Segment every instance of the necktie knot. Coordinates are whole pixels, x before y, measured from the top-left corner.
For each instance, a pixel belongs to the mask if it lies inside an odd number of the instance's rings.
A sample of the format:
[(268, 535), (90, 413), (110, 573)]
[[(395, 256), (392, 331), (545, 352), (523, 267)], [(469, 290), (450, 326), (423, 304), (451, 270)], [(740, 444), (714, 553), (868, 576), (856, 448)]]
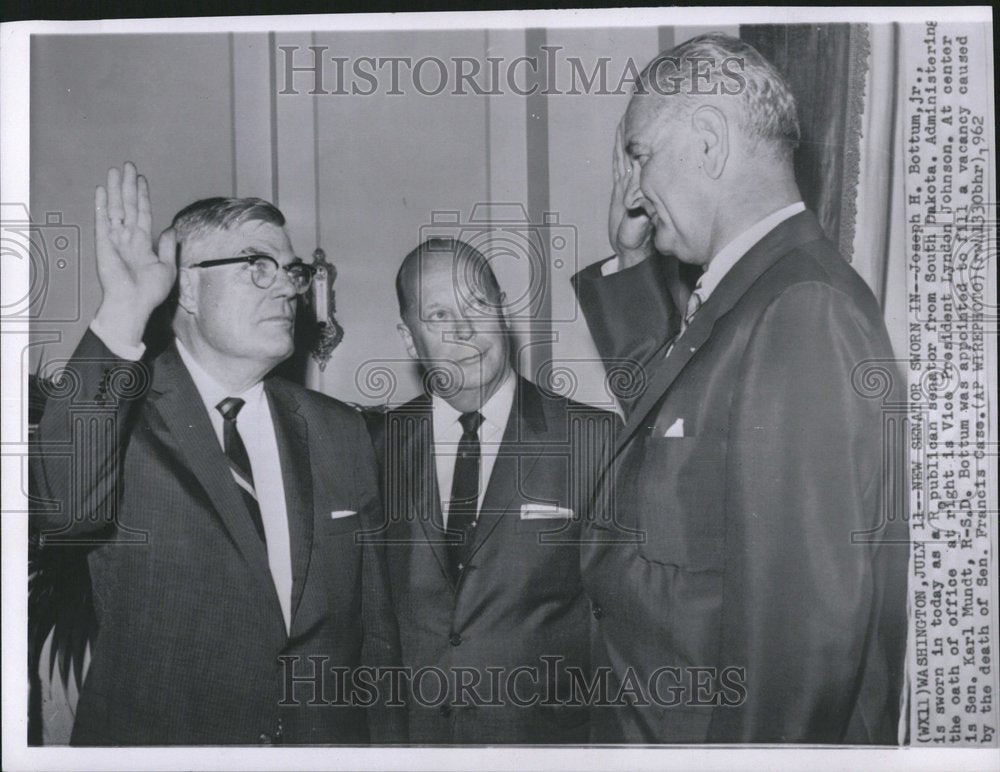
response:
[(485, 418), (477, 411), (473, 411), (464, 413), (460, 416), (459, 420), (466, 434), (476, 434)]
[(235, 422), (238, 414), (245, 403), (243, 399), (231, 397), (227, 397), (218, 403), (216, 407), (221, 413), (225, 420)]

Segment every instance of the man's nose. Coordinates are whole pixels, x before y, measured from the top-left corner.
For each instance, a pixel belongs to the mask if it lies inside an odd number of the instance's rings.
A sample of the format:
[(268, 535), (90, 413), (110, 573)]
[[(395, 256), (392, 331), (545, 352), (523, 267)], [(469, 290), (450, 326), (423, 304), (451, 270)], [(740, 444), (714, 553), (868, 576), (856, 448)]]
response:
[(641, 168), (635, 163), (631, 161), (629, 169), (630, 171), (626, 178), (626, 188), (624, 202), (627, 209), (631, 210), (641, 207), (645, 199), (640, 188)]
[(297, 294), (295, 287), (289, 274), (283, 268), (279, 268), (272, 286), (271, 291), (275, 296), (284, 298), (293, 297)]
[(475, 328), (470, 320), (464, 316), (457, 318), (455, 332), (457, 340), (467, 341), (471, 339), (475, 336)]

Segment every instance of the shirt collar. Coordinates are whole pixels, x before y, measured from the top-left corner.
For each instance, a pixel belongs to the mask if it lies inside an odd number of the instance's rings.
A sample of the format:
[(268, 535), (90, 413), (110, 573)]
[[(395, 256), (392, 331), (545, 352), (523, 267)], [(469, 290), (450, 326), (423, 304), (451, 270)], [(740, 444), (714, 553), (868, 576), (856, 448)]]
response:
[(179, 338), (175, 338), (176, 345), (181, 358), (190, 374), (199, 393), (211, 416), (217, 413), (216, 406), (224, 399), (228, 397), (237, 397), (243, 399), (248, 406), (257, 406), (263, 398), (264, 394), (262, 381), (255, 384), (240, 394), (233, 394), (229, 392), (199, 364), (195, 358), (186, 348)]
[(800, 201), (783, 208), (765, 217), (733, 239), (717, 252), (698, 281), (695, 290), (704, 304), (715, 288), (729, 271), (752, 247), (772, 230), (787, 219), (805, 210), (805, 204)]
[[(479, 408), (479, 412), (483, 415), (484, 421), (492, 426), (496, 430), (505, 429), (513, 404), (516, 382), (515, 374), (510, 370), (502, 383), (486, 403)], [(444, 398), (432, 393), (432, 418), (435, 437), (444, 437), (459, 421), (461, 412), (452, 407)]]

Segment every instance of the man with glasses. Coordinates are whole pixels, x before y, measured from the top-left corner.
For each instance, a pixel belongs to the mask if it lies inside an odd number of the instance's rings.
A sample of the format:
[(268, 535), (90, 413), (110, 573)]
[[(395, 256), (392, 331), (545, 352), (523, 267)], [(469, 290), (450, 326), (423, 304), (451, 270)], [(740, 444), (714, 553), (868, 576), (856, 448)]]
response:
[[(32, 522), (47, 545), (65, 541), (92, 544), (89, 562), (99, 629), (77, 709), (72, 742), (82, 744), (360, 743), (396, 739), (363, 710), (371, 693), (353, 701), (349, 672), (361, 664), (392, 664), (397, 644), (379, 555), (353, 537), (381, 518), (373, 453), (361, 416), (341, 403), (267, 374), (292, 354), (297, 298), (311, 286), (313, 268), (294, 256), (280, 210), (260, 199), (214, 198), (196, 202), (179, 212), (153, 251), (148, 186), (130, 162), (122, 170), (111, 169), (95, 200), (97, 270), (104, 294), (98, 312), (50, 399), (37, 433), (40, 445), (33, 469), (33, 488), (46, 505)], [(153, 360), (145, 356), (142, 334), (152, 312), (166, 300), (173, 308), (174, 343)]]

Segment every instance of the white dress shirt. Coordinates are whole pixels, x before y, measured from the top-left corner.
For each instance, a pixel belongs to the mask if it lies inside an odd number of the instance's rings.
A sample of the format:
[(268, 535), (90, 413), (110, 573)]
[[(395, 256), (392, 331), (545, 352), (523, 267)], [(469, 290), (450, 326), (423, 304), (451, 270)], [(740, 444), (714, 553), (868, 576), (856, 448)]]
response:
[[(265, 533), (269, 566), (285, 622), (286, 630), (290, 630), (292, 578), (290, 539), (286, 501), (276, 434), (268, 400), (261, 381), (239, 395), (230, 393), (202, 368), (180, 341), (176, 339), (178, 351), (203, 401), (220, 446), (224, 451), (224, 419), (216, 405), (227, 397), (238, 397), (245, 402), (236, 419), (236, 425), (249, 457), (254, 484)], [(124, 359), (137, 360), (144, 354), (145, 346), (133, 347), (115, 340), (113, 331), (104, 330), (95, 321), (90, 328), (114, 354)]]
[(290, 630), (292, 577), (290, 538), (287, 510), (280, 458), (273, 420), (263, 383), (259, 382), (240, 394), (231, 394), (202, 368), (178, 338), (176, 344), (182, 360), (187, 368), (204, 403), (220, 445), (224, 450), (224, 418), (216, 406), (226, 397), (237, 397), (245, 401), (236, 419), (236, 425), (249, 457), (254, 484), (265, 533), (269, 566), (285, 621), (286, 630)]
[[(516, 382), (516, 377), (512, 370), (497, 390), (479, 410), (484, 419), (478, 431), (480, 446), (480, 476), (477, 515), (482, 506), (485, 494), (513, 405)], [(439, 396), (432, 395), (432, 419), (434, 442), (434, 453), (438, 486), (444, 523), (446, 528), (451, 496), (455, 464), (463, 429), (459, 420), (461, 413)]]

